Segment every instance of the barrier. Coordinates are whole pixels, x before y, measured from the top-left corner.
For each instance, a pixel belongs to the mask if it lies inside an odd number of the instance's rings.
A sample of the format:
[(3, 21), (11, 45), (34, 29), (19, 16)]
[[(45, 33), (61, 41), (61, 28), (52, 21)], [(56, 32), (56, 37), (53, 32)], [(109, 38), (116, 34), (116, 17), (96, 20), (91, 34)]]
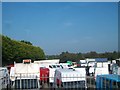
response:
[[(37, 77), (31, 74), (32, 75), (18, 75), (18, 77), (15, 77), (15, 81), (11, 81), (9, 78), (11, 77), (1, 78), (1, 81), (3, 81), (1, 84), (2, 88), (0, 89), (8, 88), (8, 90), (11, 89), (33, 89), (35, 90), (40, 89), (44, 90), (45, 89), (62, 89), (66, 88), (64, 89), (69, 89), (71, 88), (80, 90), (80, 89), (84, 90), (82, 89), (90, 89), (88, 88), (96, 89), (97, 87), (97, 90), (102, 90), (103, 88), (112, 90), (113, 89), (120, 88), (120, 77), (119, 77), (116, 75), (98, 75), (96, 79), (96, 82), (93, 76), (86, 76), (86, 82), (79, 79), (84, 77), (77, 76), (69, 77), (68, 76), (60, 77), (65, 80), (66, 78), (66, 81), (70, 78), (74, 81), (68, 82), (61, 82), (61, 84), (57, 84), (57, 87), (55, 82), (51, 83), (46, 79), (42, 80), (42, 81), (41, 83), (40, 77)], [(56, 79), (53, 77), (48, 77), (48, 76), (44, 74), (41, 78), (50, 78), (54, 80)], [(112, 78), (111, 80), (111, 77), (114, 77)], [(113, 78), (115, 78), (117, 79), (113, 79)], [(6, 88), (5, 86), (6, 84)]]
[(97, 90), (102, 90), (103, 88), (107, 88), (108, 90), (112, 90), (120, 88), (120, 75), (110, 74), (108, 75), (98, 75), (96, 81), (96, 86)]
[[(94, 77), (86, 76), (86, 82), (79, 79), (81, 78), (85, 78), (83, 77), (78, 76), (80, 77), (78, 77), (73, 75), (73, 77), (71, 77), (66, 76), (62, 77), (65, 81), (65, 79), (68, 80), (70, 78), (73, 80), (73, 81), (72, 82), (62, 82), (61, 86), (60, 83), (56, 88), (55, 83), (56, 82), (51, 83), (46, 79), (42, 80), (42, 81), (41, 83), (40, 77), (35, 77), (35, 76), (31, 74), (29, 75), (18, 75), (18, 77), (15, 77), (15, 81), (11, 81), (10, 79), (10, 87), (8, 88), (15, 89), (30, 89), (28, 90), (32, 89), (36, 89), (34, 90), (40, 89), (44, 89), (42, 90), (47, 89), (59, 89), (57, 88), (62, 89), (66, 88), (65, 89), (69, 88), (69, 89), (71, 88), (80, 90), (78, 89), (84, 89), (84, 90), (88, 88), (95, 88), (95, 84)], [(50, 78), (54, 80), (54, 77), (48, 77), (48, 76), (44, 74), (41, 78)], [(74, 81), (74, 80), (78, 80), (76, 81)]]

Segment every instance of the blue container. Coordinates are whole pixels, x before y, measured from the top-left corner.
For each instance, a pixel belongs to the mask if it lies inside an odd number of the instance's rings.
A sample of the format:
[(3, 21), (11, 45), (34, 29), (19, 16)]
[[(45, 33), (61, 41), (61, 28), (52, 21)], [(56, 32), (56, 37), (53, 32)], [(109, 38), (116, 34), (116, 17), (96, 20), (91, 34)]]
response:
[(110, 75), (98, 75), (96, 78), (96, 86), (97, 90), (101, 90), (106, 89), (107, 90), (111, 90), (115, 89), (120, 88), (120, 75), (112, 74), (108, 74)]

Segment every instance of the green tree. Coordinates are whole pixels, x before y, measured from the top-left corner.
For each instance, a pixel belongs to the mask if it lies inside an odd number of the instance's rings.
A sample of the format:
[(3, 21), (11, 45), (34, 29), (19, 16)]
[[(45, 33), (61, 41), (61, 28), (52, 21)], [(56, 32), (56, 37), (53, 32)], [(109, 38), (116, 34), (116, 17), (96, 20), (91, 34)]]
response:
[(40, 59), (45, 59), (45, 55), (43, 50), (39, 47), (34, 46), (30, 44), (24, 43), (20, 41), (13, 40), (10, 38), (6, 36), (2, 36), (2, 59), (3, 65), (6, 65), (14, 62), (14, 61), (18, 62), (22, 62), (22, 59), (26, 58), (29, 59), (29, 58), (33, 60)]
[(28, 41), (22, 40), (20, 41), (29, 45), (32, 45), (32, 43)]

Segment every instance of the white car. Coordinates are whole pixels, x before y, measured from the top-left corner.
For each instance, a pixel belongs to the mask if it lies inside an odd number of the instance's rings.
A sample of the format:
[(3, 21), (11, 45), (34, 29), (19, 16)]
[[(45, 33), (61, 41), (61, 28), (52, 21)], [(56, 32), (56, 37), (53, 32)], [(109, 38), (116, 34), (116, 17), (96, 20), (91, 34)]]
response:
[(81, 68), (76, 68), (72, 69), (74, 68), (68, 68), (70, 69), (67, 68), (65, 69), (58, 69), (55, 71), (54, 82), (54, 87), (56, 88), (60, 87), (67, 88), (86, 88), (86, 77), (85, 68), (79, 69)]

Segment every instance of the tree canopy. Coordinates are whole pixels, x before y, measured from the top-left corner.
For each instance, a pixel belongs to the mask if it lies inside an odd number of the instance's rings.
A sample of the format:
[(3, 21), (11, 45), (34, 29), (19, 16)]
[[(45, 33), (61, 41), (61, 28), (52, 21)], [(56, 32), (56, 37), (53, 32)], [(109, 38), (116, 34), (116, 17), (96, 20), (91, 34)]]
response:
[(93, 51), (86, 53), (71, 53), (67, 51), (68, 52), (63, 52), (58, 56), (56, 56), (60, 58), (60, 62), (67, 62), (68, 61), (79, 62), (79, 60), (82, 60), (88, 58), (107, 58), (109, 60), (114, 60), (120, 58), (120, 52), (115, 52), (117, 51), (110, 52), (98, 53), (94, 51)]
[(14, 61), (18, 62), (22, 62), (23, 59), (33, 59), (31, 60), (40, 59), (45, 59), (45, 55), (43, 50), (39, 47), (35, 46), (33, 46), (31, 42), (22, 40), (23, 41), (19, 41), (13, 40), (10, 38), (6, 36), (3, 36), (2, 34), (2, 65), (10, 64), (14, 62)]
[(31, 45), (32, 45), (32, 43), (28, 41), (22, 40), (20, 41), (26, 44)]

